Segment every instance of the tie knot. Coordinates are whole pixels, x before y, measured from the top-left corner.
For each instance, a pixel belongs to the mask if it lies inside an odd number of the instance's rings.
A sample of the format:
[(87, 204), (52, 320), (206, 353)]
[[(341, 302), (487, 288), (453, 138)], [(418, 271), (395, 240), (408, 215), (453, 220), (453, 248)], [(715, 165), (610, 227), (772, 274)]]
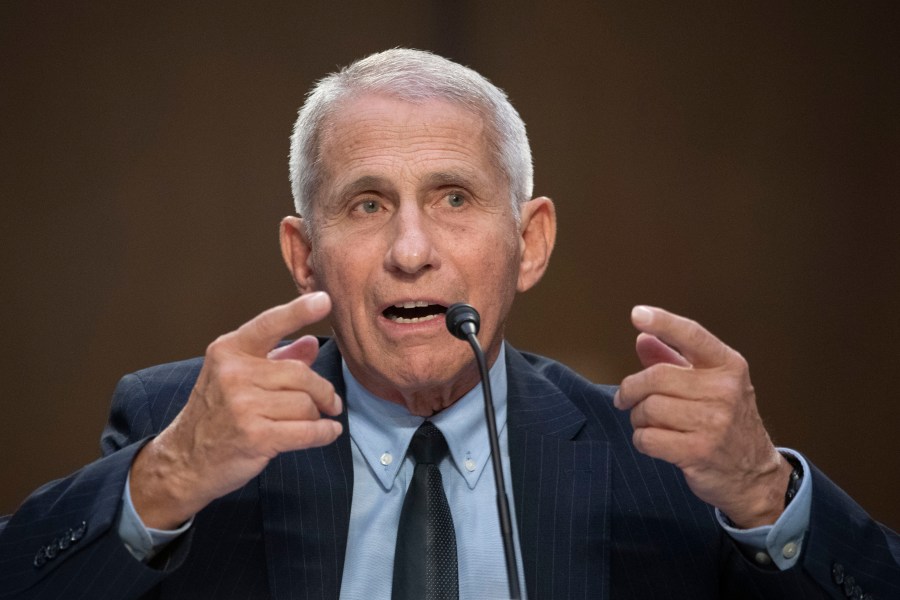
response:
[(417, 464), (437, 464), (447, 455), (449, 451), (447, 443), (441, 431), (431, 422), (425, 421), (416, 431), (410, 443), (408, 452), (413, 457)]

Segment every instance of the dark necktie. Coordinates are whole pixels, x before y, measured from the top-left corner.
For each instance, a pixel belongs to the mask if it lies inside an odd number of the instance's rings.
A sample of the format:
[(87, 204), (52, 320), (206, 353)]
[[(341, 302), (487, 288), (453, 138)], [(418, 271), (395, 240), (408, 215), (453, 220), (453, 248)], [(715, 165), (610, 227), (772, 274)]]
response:
[(408, 452), (414, 459), (416, 464), (412, 480), (407, 491), (401, 513), (395, 552), (392, 595), (392, 600), (438, 600), (458, 598), (458, 575), (456, 542), (452, 518), (438, 465), (448, 453), (448, 446), (440, 430), (427, 420), (418, 429), (411, 440)]

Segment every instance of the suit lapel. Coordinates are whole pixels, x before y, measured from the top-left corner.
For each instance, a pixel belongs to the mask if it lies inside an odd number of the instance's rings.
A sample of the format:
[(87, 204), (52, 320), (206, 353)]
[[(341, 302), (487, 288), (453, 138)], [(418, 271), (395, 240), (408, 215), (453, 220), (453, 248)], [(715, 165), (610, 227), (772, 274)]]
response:
[[(349, 523), (353, 478), (349, 432), (346, 410), (339, 418), (345, 429), (336, 442), (325, 447), (281, 454), (272, 461), (259, 477), (270, 591), (272, 599), (314, 598), (335, 598), (339, 597)], [(334, 384), (337, 394), (345, 396), (340, 357), (336, 343), (323, 343), (314, 369)]]
[(585, 416), (560, 389), (572, 375), (560, 372), (555, 382), (538, 372), (523, 355), (507, 346), (508, 386), (508, 439), (515, 510), (529, 598), (609, 598), (608, 512), (609, 492), (609, 449), (605, 442), (578, 439), (585, 425)]
[[(532, 598), (608, 598), (609, 564), (608, 544), (609, 453), (607, 443), (578, 439), (586, 418), (561, 389), (563, 378), (552, 381), (536, 370), (521, 354), (508, 346), (508, 440), (514, 503), (528, 595)], [(278, 455), (260, 475), (260, 491), (271, 598), (339, 598), (349, 523), (353, 478), (349, 432), (346, 411), (339, 418), (345, 429), (340, 438), (330, 446)], [(338, 394), (345, 396), (340, 357), (335, 343), (324, 343), (314, 367), (321, 375), (333, 383)]]

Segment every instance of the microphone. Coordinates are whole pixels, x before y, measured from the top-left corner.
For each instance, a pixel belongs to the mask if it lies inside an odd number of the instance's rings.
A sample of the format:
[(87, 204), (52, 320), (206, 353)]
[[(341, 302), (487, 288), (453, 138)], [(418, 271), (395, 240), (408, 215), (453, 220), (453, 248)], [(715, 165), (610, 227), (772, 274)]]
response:
[(477, 334), (480, 328), (480, 315), (471, 305), (464, 303), (455, 303), (448, 308), (445, 317), (446, 325), (451, 334), (466, 342), (469, 334), (473, 335)]
[(521, 597), (508, 499), (504, 481), (497, 429), (486, 359), (476, 335), (480, 327), (480, 316), (475, 308), (465, 303), (455, 303), (449, 307), (445, 315), (445, 323), (450, 333), (461, 340), (468, 341), (475, 355), (481, 378), (485, 408), (485, 418), (487, 423), (495, 485), (497, 492), (497, 505), (503, 543), (511, 600), (519, 600)]

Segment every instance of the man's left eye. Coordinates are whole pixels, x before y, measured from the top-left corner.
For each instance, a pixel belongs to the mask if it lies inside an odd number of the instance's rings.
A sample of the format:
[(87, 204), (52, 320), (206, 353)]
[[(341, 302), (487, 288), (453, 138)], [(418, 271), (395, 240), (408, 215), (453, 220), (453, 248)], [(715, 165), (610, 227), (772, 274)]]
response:
[(462, 194), (456, 193), (452, 193), (447, 195), (447, 203), (452, 207), (457, 208), (461, 207), (465, 204), (466, 200)]

